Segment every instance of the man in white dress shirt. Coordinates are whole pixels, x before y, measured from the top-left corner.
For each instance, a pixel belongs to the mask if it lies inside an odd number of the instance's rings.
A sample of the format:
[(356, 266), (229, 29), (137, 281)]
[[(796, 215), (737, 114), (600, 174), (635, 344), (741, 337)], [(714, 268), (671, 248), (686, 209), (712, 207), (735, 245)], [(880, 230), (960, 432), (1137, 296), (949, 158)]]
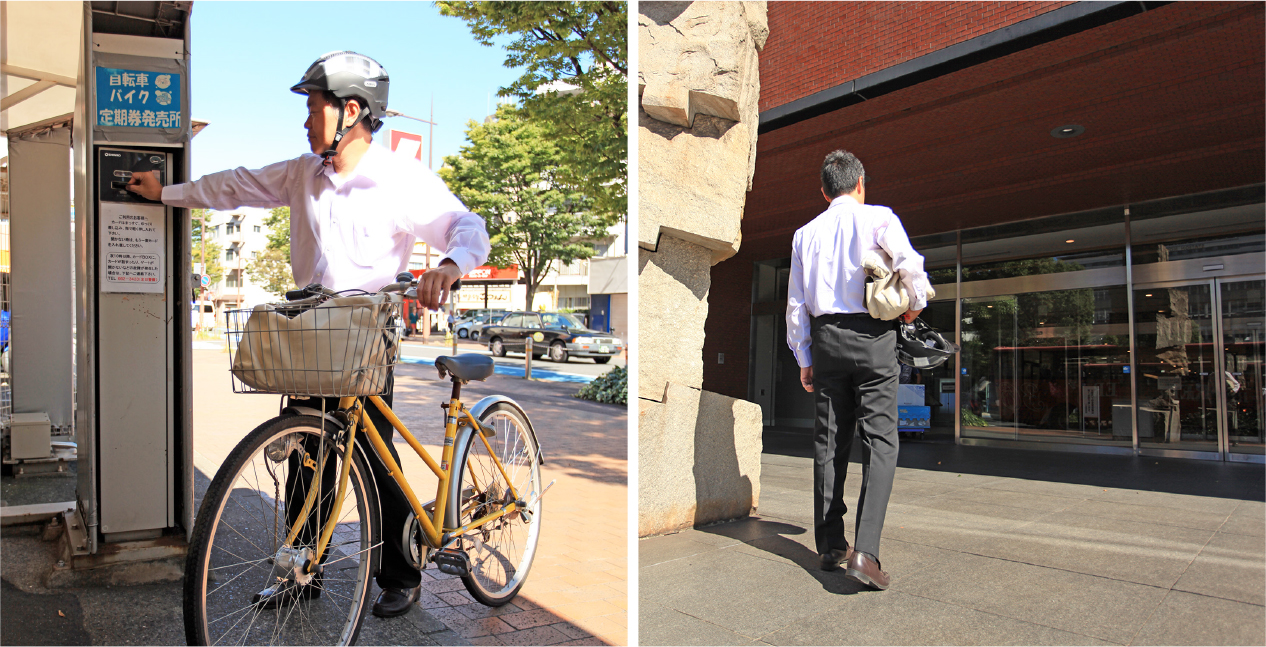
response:
[[(312, 153), (254, 170), (240, 168), (207, 175), (194, 182), (163, 187), (153, 174), (135, 174), (128, 188), (149, 199), (184, 208), (290, 207), (291, 263), (296, 286), (318, 283), (336, 291), (359, 289), (372, 292), (392, 282), (407, 265), (417, 238), (446, 254), (437, 268), (422, 274), (417, 291), (422, 307), (439, 309), (453, 282), (485, 261), (491, 248), (483, 219), (465, 208), (438, 176), (417, 161), (372, 144), (372, 134), (381, 127), (387, 104), (388, 75), (375, 60), (353, 52), (333, 52), (318, 59), (291, 90), (307, 96), (308, 117), (304, 125)], [(383, 590), (373, 608), (375, 615), (389, 617), (404, 614), (419, 597), (420, 573), (409, 565), (398, 541), (384, 541), (378, 583)], [(412, 509), (368, 444), (364, 447), (381, 491), (383, 538), (402, 537), (404, 522)], [(269, 607), (320, 596), (320, 586), (314, 585), (261, 592), (254, 601)], [(392, 439), (394, 429), (374, 407), (368, 413), (393, 456), (398, 460)], [(391, 404), (392, 379), (383, 400)]]
[[(901, 317), (912, 321), (926, 305), (928, 283), (921, 256), (913, 250), (899, 219), (889, 208), (865, 204), (865, 176), (862, 164), (853, 154), (838, 150), (827, 155), (821, 169), (822, 193), (830, 207), (794, 234), (786, 320), (788, 342), (800, 367), (802, 387), (815, 394), (815, 541), (823, 570), (835, 570), (846, 562), (845, 576), (875, 589), (886, 589), (890, 583), (878, 560), (879, 544), (898, 454), (896, 394), (899, 374), (894, 323), (871, 318), (864, 303), (865, 273), (861, 266), (865, 253), (880, 250), (888, 255), (913, 299), (909, 310)], [(862, 441), (862, 484), (856, 513), (855, 548), (845, 539), (843, 489), (855, 429)]]

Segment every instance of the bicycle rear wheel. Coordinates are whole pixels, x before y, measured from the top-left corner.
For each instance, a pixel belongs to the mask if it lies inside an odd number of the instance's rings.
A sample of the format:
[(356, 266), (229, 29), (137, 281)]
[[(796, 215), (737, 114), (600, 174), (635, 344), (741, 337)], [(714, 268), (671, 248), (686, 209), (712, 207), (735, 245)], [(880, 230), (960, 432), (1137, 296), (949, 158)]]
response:
[[(469, 560), (471, 571), (462, 579), (468, 591), (478, 601), (489, 606), (502, 606), (516, 595), (526, 579), (535, 554), (541, 523), (541, 482), (538, 450), (527, 421), (518, 409), (508, 404), (498, 403), (489, 408), (479, 419), (479, 424), (489, 433), (487, 446), (477, 433), (469, 433), (457, 448), (453, 479), (450, 488), (449, 527), (460, 527), (502, 509), (511, 500), (506, 479), (507, 475), (522, 501), (533, 502), (524, 513), (516, 512), (501, 517), (463, 535), (460, 543)], [(504, 468), (504, 476), (493, 459), (494, 454)]]
[[(340, 506), (338, 521), (325, 553), (320, 575), (310, 575), (294, 565), (312, 557), (323, 520), (332, 510), (344, 453), (329, 422), (323, 432), (318, 417), (285, 415), (263, 423), (242, 440), (218, 470), (200, 506), (186, 561), (183, 598), (186, 639), (189, 645), (240, 644), (352, 644), (357, 637), (367, 606), (371, 575), (377, 563), (379, 508), (368, 467), (358, 452), (354, 452), (347, 489)], [(317, 487), (320, 505), (314, 505), (305, 520), (298, 519), (308, 487)], [(282, 547), (293, 524), (304, 526), (293, 546)], [(313, 478), (324, 454), (324, 478)]]

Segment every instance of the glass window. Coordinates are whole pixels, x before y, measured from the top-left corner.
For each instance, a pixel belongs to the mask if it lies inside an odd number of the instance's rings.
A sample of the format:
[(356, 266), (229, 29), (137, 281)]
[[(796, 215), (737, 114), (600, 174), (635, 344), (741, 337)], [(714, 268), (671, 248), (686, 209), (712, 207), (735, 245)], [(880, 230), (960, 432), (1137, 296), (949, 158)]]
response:
[(1123, 267), (1125, 263), (1125, 237), (1124, 210), (1120, 208), (1107, 209), (1010, 223), (962, 231), (963, 267), (963, 282), (1066, 272), (1107, 267)]
[(913, 238), (910, 242), (915, 251), (924, 256), (924, 268), (932, 285), (956, 283), (957, 259), (957, 241), (956, 232), (950, 232)]
[(253, 231), (256, 233), (260, 233), (261, 231), (261, 226), (256, 225), (256, 226), (253, 227)]
[(961, 426), (963, 437), (992, 438), (1046, 442), (1131, 445), (1128, 307), (1125, 286), (1089, 288), (963, 299)]
[(508, 315), (500, 324), (501, 326), (508, 327), (523, 327), (523, 315)]
[(1266, 365), (1264, 349), (1265, 344), (1263, 327), (1266, 322), (1266, 280), (1222, 282), (1219, 287), (1221, 293), (1224, 364), (1226, 369), (1224, 383), (1226, 388), (1228, 445), (1231, 452), (1261, 454), (1266, 453), (1266, 423), (1261, 415), (1266, 408)]
[(1143, 264), (1220, 256), (1263, 252), (1266, 248), (1266, 207), (1259, 203), (1189, 213), (1152, 215), (1146, 213), (1131, 220), (1132, 261), (1136, 264)]
[(523, 315), (522, 322), (523, 320), (522, 327), (530, 329), (540, 329), (541, 327), (540, 316), (533, 313)]
[(1136, 357), (1139, 443), (1143, 447), (1218, 452), (1217, 388), (1219, 383), (1215, 361), (1212, 287), (1207, 283), (1160, 288), (1135, 288)]

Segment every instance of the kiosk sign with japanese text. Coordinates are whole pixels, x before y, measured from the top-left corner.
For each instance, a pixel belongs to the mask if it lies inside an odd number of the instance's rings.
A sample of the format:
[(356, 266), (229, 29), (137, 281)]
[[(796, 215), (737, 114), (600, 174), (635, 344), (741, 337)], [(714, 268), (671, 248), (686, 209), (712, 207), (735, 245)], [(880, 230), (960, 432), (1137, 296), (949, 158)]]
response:
[(97, 97), (96, 124), (100, 126), (116, 126), (150, 128), (181, 128), (181, 75), (177, 73), (145, 71), (100, 67), (96, 67)]

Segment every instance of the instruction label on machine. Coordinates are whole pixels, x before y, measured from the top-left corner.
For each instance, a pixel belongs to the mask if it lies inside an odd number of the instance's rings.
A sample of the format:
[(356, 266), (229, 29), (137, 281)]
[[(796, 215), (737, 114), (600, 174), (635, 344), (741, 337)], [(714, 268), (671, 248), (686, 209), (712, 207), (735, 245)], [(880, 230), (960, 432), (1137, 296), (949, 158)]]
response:
[(148, 293), (161, 293), (165, 291), (164, 206), (152, 205), (102, 202), (100, 212), (100, 232), (102, 267), (101, 292)]

